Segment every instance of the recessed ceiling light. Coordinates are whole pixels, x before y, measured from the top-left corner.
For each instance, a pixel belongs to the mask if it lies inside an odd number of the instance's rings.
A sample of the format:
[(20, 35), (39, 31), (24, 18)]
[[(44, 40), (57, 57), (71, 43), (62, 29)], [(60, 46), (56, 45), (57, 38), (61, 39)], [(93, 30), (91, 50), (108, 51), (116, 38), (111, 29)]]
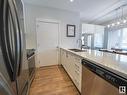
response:
[(123, 23), (126, 23), (127, 21), (127, 20), (124, 20)]
[(118, 20), (117, 24), (119, 25), (120, 23)]
[(73, 2), (75, 0), (70, 0), (70, 2)]
[(110, 26), (111, 25), (108, 25), (108, 29)]
[(112, 26), (115, 26), (114, 22), (113, 24), (112, 22)]

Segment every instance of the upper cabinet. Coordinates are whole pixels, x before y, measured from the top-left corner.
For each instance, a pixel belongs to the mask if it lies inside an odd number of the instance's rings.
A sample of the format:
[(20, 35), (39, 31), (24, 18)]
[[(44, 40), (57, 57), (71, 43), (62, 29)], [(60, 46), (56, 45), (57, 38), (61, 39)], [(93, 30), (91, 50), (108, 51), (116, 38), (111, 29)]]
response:
[(99, 25), (95, 25), (95, 33), (100, 33), (104, 32), (104, 28), (106, 27)]
[(82, 26), (82, 33), (88, 33), (93, 34), (97, 33), (104, 32), (104, 26), (91, 24), (87, 24), (83, 23)]
[(82, 33), (94, 33), (95, 29), (95, 25), (89, 24), (82, 24)]
[(86, 46), (87, 47), (92, 49), (96, 49), (103, 48), (104, 42), (104, 28), (106, 27), (99, 25), (87, 24), (83, 23), (82, 26), (82, 45)]

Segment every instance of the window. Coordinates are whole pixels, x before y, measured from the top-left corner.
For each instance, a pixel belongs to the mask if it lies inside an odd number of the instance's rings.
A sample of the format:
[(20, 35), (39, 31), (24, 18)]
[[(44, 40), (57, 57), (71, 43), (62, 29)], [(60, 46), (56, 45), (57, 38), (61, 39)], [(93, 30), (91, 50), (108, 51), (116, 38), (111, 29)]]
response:
[(83, 35), (81, 39), (82, 41), (82, 45), (85, 45), (84, 41), (84, 37)]
[(108, 43), (108, 47), (109, 49), (114, 48), (126, 49), (127, 51), (127, 28), (125, 28), (118, 30), (114, 31), (110, 31), (109, 34)]
[(102, 32), (103, 33), (98, 33), (94, 34), (94, 47), (97, 48), (102, 48), (103, 47), (103, 43), (104, 33)]
[(120, 44), (121, 40), (120, 42), (121, 36), (121, 30), (118, 30), (114, 31), (109, 31), (108, 36), (108, 47), (109, 49), (114, 48), (120, 48)]
[(88, 35), (88, 39), (86, 40), (88, 40), (87, 45), (89, 47), (91, 47), (92, 35)]
[(127, 49), (127, 28), (124, 28), (122, 32), (122, 37), (121, 44), (121, 48), (126, 49)]

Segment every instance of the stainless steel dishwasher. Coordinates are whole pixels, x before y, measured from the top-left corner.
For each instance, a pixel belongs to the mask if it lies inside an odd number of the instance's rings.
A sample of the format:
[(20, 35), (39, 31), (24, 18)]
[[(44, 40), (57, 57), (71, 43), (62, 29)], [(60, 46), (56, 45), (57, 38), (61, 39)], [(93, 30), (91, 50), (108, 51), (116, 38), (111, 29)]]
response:
[(82, 65), (83, 63), (82, 70), (83, 70), (82, 73), (82, 90), (81, 95), (127, 95), (126, 92), (127, 83), (127, 79), (124, 78), (118, 75), (114, 74), (114, 73), (107, 70), (99, 66), (98, 66), (91, 62), (86, 60), (82, 60)]

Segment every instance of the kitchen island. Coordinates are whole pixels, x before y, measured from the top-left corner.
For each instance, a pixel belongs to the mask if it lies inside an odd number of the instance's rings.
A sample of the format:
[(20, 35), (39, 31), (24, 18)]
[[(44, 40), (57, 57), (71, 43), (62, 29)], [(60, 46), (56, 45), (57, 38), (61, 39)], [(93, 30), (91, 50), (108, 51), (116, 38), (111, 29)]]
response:
[[(76, 86), (80, 92), (81, 92), (82, 76), (82, 65), (81, 63), (82, 59), (88, 60), (89, 61), (95, 64), (96, 65), (101, 67), (107, 70), (112, 72), (117, 75), (119, 75), (119, 76), (124, 78), (127, 79), (127, 56), (118, 54), (115, 54), (104, 52), (99, 51), (95, 50), (86, 50), (82, 52), (81, 51), (77, 52), (64, 48), (60, 48), (61, 54), (61, 63), (69, 75)], [(73, 63), (76, 64), (78, 64), (78, 66), (75, 66), (71, 68), (71, 67)], [(77, 77), (76, 74), (80, 76), (78, 76), (78, 81), (77, 79), (75, 83), (75, 77)], [(78, 86), (78, 88), (76, 83), (80, 84)], [(75, 68), (75, 70), (72, 70), (70, 69)], [(76, 68), (78, 68), (77, 72), (76, 70)], [(79, 61), (76, 61), (77, 60)]]
[(125, 78), (127, 78), (127, 56), (125, 55), (115, 54), (104, 52), (99, 51), (95, 50), (87, 50), (83, 52), (75, 52), (65, 48), (61, 48), (61, 49), (74, 54), (75, 55), (76, 55), (82, 58), (82, 59), (86, 59), (90, 61), (91, 61), (97, 65), (98, 65), (108, 70), (120, 75), (121, 76)]

